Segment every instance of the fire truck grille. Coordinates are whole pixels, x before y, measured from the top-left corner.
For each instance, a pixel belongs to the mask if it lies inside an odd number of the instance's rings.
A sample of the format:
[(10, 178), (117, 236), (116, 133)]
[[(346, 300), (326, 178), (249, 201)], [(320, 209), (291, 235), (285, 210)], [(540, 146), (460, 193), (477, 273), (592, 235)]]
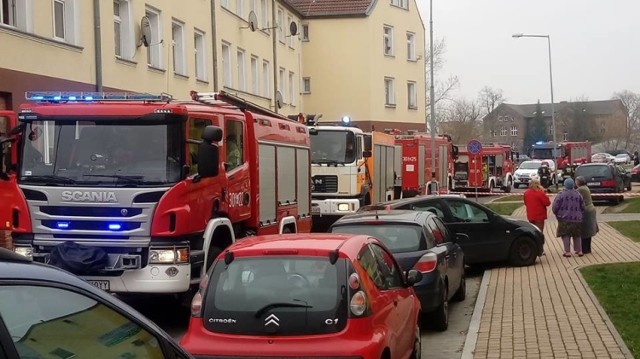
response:
[(102, 207), (75, 207), (53, 206), (41, 206), (40, 209), (43, 213), (54, 216), (75, 217), (116, 217), (127, 218), (136, 216), (142, 213), (142, 208), (124, 208)]
[(312, 178), (314, 188), (314, 192), (321, 193), (336, 193), (338, 189), (338, 180), (337, 176), (333, 175), (317, 175)]
[(134, 230), (140, 228), (140, 222), (130, 222), (114, 223), (103, 221), (95, 221), (73, 220), (69, 221), (47, 220), (42, 220), (42, 225), (48, 228), (53, 229), (77, 230), (96, 231), (113, 231), (113, 232)]

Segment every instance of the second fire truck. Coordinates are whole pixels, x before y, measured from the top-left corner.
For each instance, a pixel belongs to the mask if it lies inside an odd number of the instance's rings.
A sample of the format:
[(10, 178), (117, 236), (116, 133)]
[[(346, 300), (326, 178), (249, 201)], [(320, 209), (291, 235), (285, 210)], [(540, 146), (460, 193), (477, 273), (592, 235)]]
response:
[(540, 159), (553, 160), (557, 161), (557, 168), (560, 171), (569, 166), (577, 165), (591, 162), (591, 152), (592, 146), (591, 142), (586, 141), (578, 142), (563, 141), (558, 143), (556, 158), (553, 155), (553, 142), (551, 141), (546, 142), (540, 141), (532, 145), (531, 152), (531, 159)]
[(514, 163), (514, 154), (510, 145), (494, 144), (483, 145), (481, 153), (477, 155), (473, 155), (467, 151), (466, 147), (461, 148), (454, 164), (454, 181), (456, 190), (465, 191), (474, 190), (491, 192), (495, 189), (500, 189), (507, 193), (511, 191), (513, 183)]

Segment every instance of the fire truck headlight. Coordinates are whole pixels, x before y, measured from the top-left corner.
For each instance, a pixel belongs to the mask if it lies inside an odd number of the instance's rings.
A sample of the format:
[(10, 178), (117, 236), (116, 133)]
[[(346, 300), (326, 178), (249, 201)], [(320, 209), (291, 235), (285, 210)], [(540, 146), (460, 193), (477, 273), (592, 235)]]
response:
[(347, 203), (339, 203), (338, 206), (338, 211), (349, 211), (349, 204)]
[(14, 250), (15, 253), (22, 255), (29, 258), (32, 258), (33, 250), (33, 248), (31, 247), (15, 247)]
[(149, 255), (149, 264), (186, 263), (189, 261), (189, 248), (178, 248), (176, 249), (154, 249), (150, 250)]

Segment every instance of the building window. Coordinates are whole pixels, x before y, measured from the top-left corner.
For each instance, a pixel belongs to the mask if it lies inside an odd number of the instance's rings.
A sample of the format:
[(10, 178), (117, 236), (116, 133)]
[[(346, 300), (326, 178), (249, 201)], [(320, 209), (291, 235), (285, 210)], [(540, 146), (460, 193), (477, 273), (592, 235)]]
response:
[(220, 0), (220, 5), (224, 8), (229, 9), (229, 0)]
[(223, 81), (223, 86), (228, 88), (232, 88), (232, 84), (231, 63), (231, 57), (230, 53), (231, 51), (230, 44), (226, 43), (222, 43), (222, 59)]
[[(147, 61), (148, 65), (155, 68), (162, 69), (162, 46), (159, 39), (153, 37), (150, 39), (150, 43), (147, 49)], [(151, 33), (157, 36), (162, 33), (161, 28), (160, 12), (151, 8), (147, 8), (145, 13), (148, 18), (150, 23)]]
[(287, 103), (286, 94), (284, 91), (285, 83), (285, 70), (284, 68), (280, 68), (279, 73), (278, 85), (277, 87), (283, 98), (283, 103)]
[(27, 32), (32, 30), (32, 22), (27, 20), (32, 18), (31, 11), (31, 1), (21, 0), (23, 1), (15, 0), (0, 0), (0, 23), (5, 25), (14, 27)]
[(172, 41), (173, 63), (173, 69), (174, 73), (182, 75), (187, 75), (186, 62), (185, 56), (184, 35), (184, 25), (181, 23), (173, 20), (172, 25)]
[(236, 12), (235, 12), (239, 17), (244, 19), (244, 0), (236, 0)]
[(416, 53), (415, 38), (415, 34), (413, 33), (408, 32), (407, 35), (407, 59), (411, 61), (415, 61), (416, 59)]
[(65, 2), (62, 0), (54, 0), (54, 37), (60, 39), (65, 40)]
[(296, 105), (295, 96), (295, 81), (294, 79), (295, 75), (293, 72), (289, 72), (288, 85), (289, 94), (288, 94), (290, 102), (290, 104), (295, 106)]
[(517, 126), (511, 126), (511, 136), (516, 137), (514, 136), (518, 136), (518, 130)]
[(311, 92), (311, 81), (310, 77), (304, 77), (302, 80), (302, 92), (306, 94), (312, 93)]
[(259, 93), (259, 62), (258, 57), (252, 55), (251, 60), (251, 80), (252, 82), (251, 93), (258, 95)]
[(206, 50), (205, 41), (205, 37), (204, 33), (197, 30), (195, 30), (194, 37), (195, 60), (196, 78), (202, 81), (207, 81)]
[(565, 132), (563, 134), (563, 141), (567, 141), (568, 139), (568, 134), (569, 133)]
[(246, 66), (245, 59), (245, 54), (244, 50), (239, 49), (237, 52), (237, 89), (241, 91), (246, 91), (246, 79), (245, 70)]
[(257, 0), (249, 0), (249, 4), (250, 8), (249, 7), (250, 12), (253, 11), (257, 16), (258, 11), (257, 4)]
[(410, 80), (407, 84), (408, 105), (409, 110), (410, 109), (417, 109), (417, 100), (416, 83), (411, 81)]
[(507, 129), (505, 127), (501, 127), (500, 134), (501, 137), (506, 137), (507, 135)]
[(287, 31), (286, 40), (287, 44), (289, 47), (293, 47), (293, 39), (294, 35), (290, 33), (290, 24), (293, 22), (291, 16), (287, 16), (287, 21), (285, 25), (287, 26)]
[(388, 26), (384, 26), (384, 36), (383, 40), (384, 50), (384, 54), (389, 56), (393, 56), (393, 27)]
[(491, 137), (495, 138), (496, 136), (497, 131), (493, 130), (491, 130)]
[(302, 27), (301, 36), (301, 40), (304, 41), (309, 41), (309, 25), (307, 24), (302, 24), (301, 29)]
[(548, 130), (548, 134), (551, 135), (553, 134), (553, 127), (550, 125), (549, 124)]
[(270, 65), (269, 61), (265, 60), (263, 60), (262, 68), (263, 82), (262, 80), (263, 86), (263, 95), (266, 97), (271, 97), (271, 82)]
[(268, 28), (269, 26), (269, 18), (268, 5), (267, 0), (261, 0), (261, 21), (263, 28)]
[(0, 17), (2, 24), (17, 27), (17, 8), (15, 0), (0, 0), (1, 5), (0, 8)]
[(115, 52), (115, 56), (127, 59), (132, 59), (134, 56), (134, 44), (132, 30), (131, 13), (129, 0), (114, 0), (113, 4), (114, 8), (114, 30)]
[(278, 8), (277, 12), (278, 40), (282, 43), (284, 43), (284, 12), (282, 8)]
[(391, 0), (391, 5), (399, 7), (406, 9), (408, 9), (408, 0)]
[(384, 80), (385, 94), (385, 105), (390, 106), (395, 106), (394, 82), (394, 80), (395, 79), (386, 77)]
[[(74, 0), (53, 0), (53, 34), (55, 39), (64, 41), (73, 44), (75, 43), (75, 27), (76, 21), (74, 13), (74, 7), (75, 3)], [(16, 2), (12, 2), (14, 6)]]

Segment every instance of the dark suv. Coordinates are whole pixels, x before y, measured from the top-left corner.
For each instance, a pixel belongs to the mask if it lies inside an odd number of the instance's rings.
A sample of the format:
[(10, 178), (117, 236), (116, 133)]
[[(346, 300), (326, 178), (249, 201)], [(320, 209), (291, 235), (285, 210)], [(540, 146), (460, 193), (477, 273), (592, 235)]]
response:
[[(581, 176), (585, 179), (587, 186), (593, 194), (614, 194), (619, 193), (622, 195), (616, 196), (607, 196), (603, 198), (617, 204), (624, 199), (622, 193), (626, 190), (631, 190), (631, 175), (623, 168), (615, 164), (601, 163), (588, 163), (579, 166), (576, 170), (575, 177)], [(596, 196), (594, 200), (598, 199)]]

